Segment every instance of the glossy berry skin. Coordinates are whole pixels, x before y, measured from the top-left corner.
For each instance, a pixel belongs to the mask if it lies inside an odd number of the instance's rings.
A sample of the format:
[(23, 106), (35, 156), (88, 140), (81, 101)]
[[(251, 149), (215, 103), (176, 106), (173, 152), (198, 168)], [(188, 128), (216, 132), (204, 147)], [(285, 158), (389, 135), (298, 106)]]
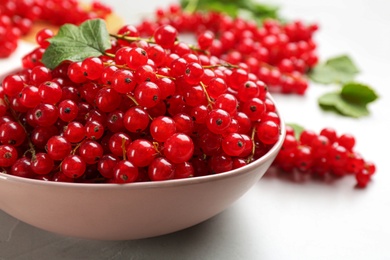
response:
[(40, 101), (44, 103), (55, 104), (61, 100), (62, 94), (62, 90), (61, 86), (57, 83), (53, 81), (47, 81), (45, 82), (40, 84), (38, 88), (38, 93), (40, 97)]
[(124, 94), (129, 93), (135, 89), (136, 83), (133, 73), (131, 72), (132, 71), (119, 69), (113, 75), (111, 80), (110, 81), (113, 89), (119, 93), (120, 93)]
[(208, 129), (212, 132), (218, 134), (222, 134), (229, 126), (231, 122), (231, 117), (227, 111), (220, 109), (215, 109), (209, 112), (206, 124)]
[(357, 187), (361, 188), (365, 188), (367, 186), (371, 179), (371, 175), (366, 171), (359, 171), (355, 176), (357, 183)]
[(167, 159), (172, 162), (177, 164), (179, 163), (183, 163), (190, 160), (194, 152), (194, 144), (192, 140), (189, 136), (180, 133), (176, 133), (167, 139), (164, 144), (163, 152)]
[(154, 38), (157, 44), (166, 49), (170, 49), (174, 45), (178, 33), (176, 29), (170, 25), (163, 25), (156, 29), (156, 31), (154, 33)]
[(80, 177), (85, 174), (86, 168), (86, 164), (82, 158), (80, 156), (76, 155), (69, 155), (62, 161), (61, 168), (62, 173), (66, 175), (67, 177), (75, 179)]
[(258, 124), (256, 128), (256, 132), (257, 136), (262, 143), (267, 144), (275, 144), (277, 141), (280, 135), (280, 127), (275, 122), (271, 121), (263, 121)]
[(31, 169), (35, 174), (44, 175), (48, 174), (53, 170), (54, 166), (54, 162), (47, 153), (37, 153), (31, 160)]
[(126, 154), (127, 150), (128, 147), (131, 142), (131, 138), (125, 133), (119, 132), (112, 135), (109, 140), (109, 148), (112, 154), (119, 157), (124, 156), (122, 155)]
[(98, 165), (98, 170), (100, 174), (104, 177), (108, 179), (112, 179), (114, 176), (114, 168), (119, 160), (118, 159), (118, 158), (112, 155), (108, 154), (102, 156), (97, 165)]
[(63, 137), (68, 141), (71, 143), (76, 143), (81, 142), (84, 138), (86, 134), (86, 131), (84, 125), (78, 122), (74, 121), (72, 122), (71, 122), (64, 128), (63, 133)]
[(157, 157), (159, 158), (154, 159), (148, 168), (148, 174), (149, 178), (153, 181), (161, 181), (166, 180), (173, 179), (175, 170), (174, 165), (171, 163), (166, 159), (162, 157)]
[(159, 88), (155, 83), (151, 82), (143, 82), (136, 87), (134, 93), (134, 97), (137, 101), (139, 105), (144, 107), (149, 108), (153, 107), (158, 104), (161, 98), (161, 92)]
[(103, 125), (100, 122), (93, 120), (86, 122), (84, 129), (85, 129), (85, 137), (89, 139), (96, 140), (100, 139), (103, 135), (105, 130)]
[(11, 173), (12, 175), (26, 178), (33, 178), (35, 177), (35, 173), (32, 171), (31, 166), (31, 162), (30, 158), (25, 157), (21, 157), (12, 165), (11, 169)]
[(78, 153), (83, 160), (86, 164), (94, 164), (98, 162), (103, 155), (104, 152), (102, 147), (98, 142), (90, 140), (85, 140), (87, 141), (82, 142), (78, 150)]
[(121, 103), (122, 98), (119, 94), (119, 93), (114, 90), (110, 88), (104, 88), (100, 90), (99, 90), (95, 98), (95, 103), (98, 109), (103, 112), (111, 112), (117, 109)]
[(121, 160), (123, 161), (120, 161), (115, 165), (113, 169), (113, 173), (114, 177), (113, 178), (115, 183), (130, 183), (136, 181), (138, 177), (138, 168), (133, 165), (130, 161), (126, 160)]
[(0, 145), (0, 167), (7, 167), (11, 166), (15, 163), (18, 158), (18, 153), (15, 147), (10, 145)]
[(155, 118), (151, 123), (150, 128), (150, 132), (155, 141), (161, 142), (164, 142), (175, 133), (176, 133), (176, 126), (175, 122), (172, 118), (164, 116), (162, 116)]
[(149, 124), (149, 119), (148, 115), (145, 111), (145, 110), (138, 106), (134, 106), (127, 110), (123, 117), (123, 123), (125, 128), (130, 132), (137, 133), (141, 132), (146, 129), (146, 128)]
[(42, 29), (36, 33), (36, 41), (41, 47), (46, 48), (51, 44), (46, 40), (54, 36), (54, 34), (52, 30), (48, 29), (44, 28), (46, 29)]
[(156, 157), (157, 153), (156, 149), (153, 144), (149, 141), (144, 139), (137, 139), (132, 142), (129, 145), (126, 152), (127, 158), (130, 162), (131, 162), (137, 167), (145, 167), (149, 165), (153, 160)]
[(57, 120), (59, 116), (59, 112), (57, 107), (53, 105), (41, 103), (32, 110), (33, 118), (34, 122), (38, 125), (40, 126), (47, 127), (54, 125), (54, 124)]
[(59, 117), (62, 121), (66, 122), (70, 122), (74, 120), (75, 120), (78, 115), (79, 108), (78, 107), (77, 103), (74, 101), (67, 99), (68, 100), (64, 100), (59, 103), (58, 108)]
[(244, 152), (246, 143), (244, 139), (240, 134), (234, 133), (230, 133), (223, 138), (222, 143), (222, 148), (225, 153), (230, 156), (238, 156)]
[(64, 159), (65, 157), (69, 155), (72, 149), (71, 145), (64, 137), (60, 136), (53, 136), (47, 141), (46, 150), (48, 154), (52, 159), (56, 161), (60, 161)]
[(81, 68), (85, 77), (90, 80), (95, 80), (99, 79), (103, 71), (104, 67), (102, 60), (96, 57), (89, 57), (84, 60), (83, 60), (81, 64)]
[(195, 171), (193, 166), (191, 162), (183, 162), (185, 163), (177, 164), (175, 165), (174, 178), (174, 179), (178, 179), (189, 178), (194, 177)]
[(11, 122), (7, 122), (0, 125), (0, 143), (4, 145), (11, 145), (16, 147), (21, 145), (25, 140), (27, 136), (25, 131), (24, 129), (19, 123), (10, 121)]

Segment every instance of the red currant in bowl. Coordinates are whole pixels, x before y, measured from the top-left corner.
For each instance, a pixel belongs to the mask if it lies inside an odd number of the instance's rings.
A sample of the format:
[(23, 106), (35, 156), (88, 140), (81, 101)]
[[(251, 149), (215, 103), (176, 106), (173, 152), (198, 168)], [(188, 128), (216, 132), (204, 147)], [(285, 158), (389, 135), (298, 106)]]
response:
[[(260, 179), (270, 166), (281, 148), (285, 135), (285, 124), (281, 121), (281, 134), (278, 140), (265, 155), (242, 167), (221, 173), (189, 178), (181, 178), (158, 181), (136, 182), (119, 184), (115, 183), (82, 183), (45, 181), (14, 176), (6, 173), (0, 173), (0, 209), (25, 222), (39, 228), (63, 235), (83, 238), (105, 240), (119, 240), (138, 239), (157, 236), (178, 231), (200, 223), (218, 214), (227, 208), (244, 194)], [(155, 162), (149, 173), (152, 177), (158, 179), (176, 175), (170, 164), (163, 167), (167, 174), (157, 171), (159, 166)], [(82, 156), (70, 154), (64, 167), (71, 167), (73, 163), (77, 169), (84, 167)], [(172, 134), (173, 140), (181, 136), (182, 145), (186, 145), (186, 137)], [(192, 162), (195, 173), (199, 163)], [(138, 173), (138, 179), (142, 176), (144, 167)], [(56, 176), (65, 180), (69, 180), (68, 176)], [(123, 166), (124, 174), (129, 174)], [(111, 156), (115, 162), (117, 156)]]

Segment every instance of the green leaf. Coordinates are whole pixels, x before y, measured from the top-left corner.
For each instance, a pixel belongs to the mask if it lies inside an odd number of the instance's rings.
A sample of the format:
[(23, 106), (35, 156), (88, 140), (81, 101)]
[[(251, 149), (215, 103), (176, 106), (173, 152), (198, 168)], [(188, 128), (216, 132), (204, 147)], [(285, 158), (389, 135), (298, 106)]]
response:
[(235, 17), (243, 15), (243, 18), (248, 19), (255, 20), (259, 22), (267, 18), (279, 19), (278, 14), (279, 8), (273, 5), (261, 4), (256, 1), (252, 0), (192, 0), (181, 0), (180, 3), (184, 10), (188, 12), (201, 11), (215, 11), (224, 13), (229, 15)]
[(314, 81), (318, 83), (326, 84), (337, 83), (343, 83), (347, 82), (352, 81), (359, 71), (357, 67), (353, 62), (351, 58), (345, 55), (334, 57), (329, 59), (324, 63), (318, 65), (309, 73), (309, 77)]
[[(374, 101), (371, 91), (369, 91), (370, 88), (361, 84), (355, 83), (348, 83), (339, 91), (323, 94), (318, 100), (319, 105), (326, 110), (331, 110), (339, 113), (346, 116), (353, 117), (357, 118), (369, 115), (369, 111), (367, 107), (367, 100), (371, 100)], [(370, 93), (367, 98), (363, 93), (360, 94), (356, 93), (363, 89), (365, 93)], [(359, 86), (357, 90), (351, 91), (352, 86)]]
[(302, 126), (294, 123), (288, 123), (286, 124), (294, 129), (294, 134), (296, 139), (299, 140), (301, 133), (306, 129)]
[(350, 82), (345, 84), (344, 84), (341, 90), (341, 95), (344, 99), (348, 100), (353, 103), (356, 103), (367, 104), (374, 101), (378, 98), (378, 96), (374, 90), (370, 87), (366, 85), (359, 83), (354, 82)]
[(109, 34), (103, 19), (94, 19), (92, 20), (88, 20), (79, 26), (76, 26), (72, 24), (66, 24), (60, 27), (59, 32), (55, 36), (48, 40), (50, 42), (50, 46), (46, 50), (42, 58), (42, 62), (49, 68), (52, 69), (59, 65), (62, 62), (66, 60), (73, 61), (81, 61), (88, 57), (96, 57), (105, 53), (105, 51), (111, 47)]

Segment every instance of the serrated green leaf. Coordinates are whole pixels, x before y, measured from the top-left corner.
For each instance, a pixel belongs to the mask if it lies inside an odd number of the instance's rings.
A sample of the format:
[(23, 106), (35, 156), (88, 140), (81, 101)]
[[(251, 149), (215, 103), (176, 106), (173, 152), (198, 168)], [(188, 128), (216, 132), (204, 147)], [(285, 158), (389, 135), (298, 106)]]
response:
[(294, 129), (294, 134), (296, 139), (299, 140), (301, 133), (306, 129), (302, 126), (294, 123), (288, 123), (286, 124)]
[(378, 98), (378, 96), (374, 90), (370, 87), (367, 85), (355, 82), (350, 82), (343, 85), (341, 91), (341, 96), (345, 99), (349, 101), (354, 103), (358, 103), (367, 104), (374, 101)]
[(318, 83), (326, 84), (337, 83), (345, 83), (353, 80), (359, 71), (355, 64), (353, 63), (352, 59), (345, 55), (334, 57), (329, 59), (324, 63), (318, 65), (309, 73), (309, 77), (314, 81)]
[(103, 19), (94, 19), (92, 20), (88, 20), (79, 26), (76, 26), (72, 24), (66, 24), (60, 27), (58, 34), (48, 40), (50, 42), (50, 46), (46, 50), (42, 57), (42, 61), (48, 68), (52, 69), (59, 65), (62, 62), (66, 60), (73, 61), (81, 61), (88, 57), (96, 57), (105, 53), (105, 51), (111, 47), (109, 34)]
[(321, 96), (318, 100), (319, 105), (324, 108), (328, 110), (334, 110), (340, 113), (341, 114), (346, 116), (358, 118), (363, 116), (367, 116), (369, 113), (366, 104), (360, 103), (355, 103), (350, 101), (343, 98), (340, 92), (330, 92), (332, 93), (327, 93)]

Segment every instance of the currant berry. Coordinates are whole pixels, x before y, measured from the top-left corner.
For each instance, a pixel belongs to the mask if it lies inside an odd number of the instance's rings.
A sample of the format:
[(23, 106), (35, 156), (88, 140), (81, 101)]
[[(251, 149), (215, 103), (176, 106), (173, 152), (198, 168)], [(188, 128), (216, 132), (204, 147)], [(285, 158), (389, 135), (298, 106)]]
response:
[(20, 123), (9, 121), (11, 122), (7, 122), (0, 125), (0, 143), (4, 145), (11, 145), (16, 147), (22, 145), (25, 140), (27, 135), (26, 134), (25, 130), (22, 125), (18, 124)]
[(98, 142), (90, 140), (85, 140), (87, 141), (82, 142), (79, 148), (78, 149), (78, 153), (82, 159), (86, 164), (94, 164), (98, 162), (103, 155), (104, 152), (102, 146)]
[(150, 129), (150, 133), (154, 139), (155, 140), (159, 142), (164, 142), (176, 132), (176, 126), (175, 122), (172, 118), (165, 116), (161, 116), (156, 118), (151, 122)]
[(103, 73), (104, 67), (102, 60), (96, 57), (89, 57), (85, 59), (84, 59), (81, 64), (81, 70), (83, 71), (83, 75), (88, 79), (91, 80), (96, 80), (100, 78), (102, 73)]
[(13, 165), (15, 163), (18, 158), (18, 153), (15, 147), (10, 145), (0, 145), (0, 167), (9, 167)]
[(154, 38), (157, 44), (158, 44), (164, 48), (166, 49), (170, 49), (174, 44), (175, 43), (178, 32), (177, 31), (173, 26), (169, 25), (163, 25), (161, 26), (155, 30), (154, 34)]
[(126, 160), (121, 160), (123, 161), (120, 161), (115, 165), (113, 169), (113, 173), (114, 177), (113, 178), (115, 183), (130, 183), (136, 181), (138, 177), (138, 168), (133, 165), (130, 161)]
[(52, 136), (47, 142), (46, 149), (47, 153), (52, 159), (56, 161), (60, 161), (62, 160), (70, 154), (72, 149), (71, 145), (64, 137), (60, 136)]
[(31, 169), (35, 174), (44, 175), (48, 174), (53, 170), (54, 166), (54, 162), (51, 158), (47, 153), (39, 153), (32, 157), (31, 162)]
[(161, 181), (166, 180), (173, 179), (175, 170), (175, 166), (166, 159), (162, 157), (157, 157), (159, 158), (154, 159), (148, 168), (148, 174), (149, 178), (153, 181)]
[(225, 153), (230, 156), (238, 156), (243, 153), (245, 149), (245, 145), (246, 143), (244, 139), (240, 134), (235, 133), (231, 133), (227, 135), (222, 139), (222, 148)]
[(153, 144), (149, 141), (144, 139), (137, 139), (132, 142), (129, 145), (126, 152), (127, 158), (128, 160), (138, 167), (145, 167), (149, 165), (153, 160), (156, 157), (157, 153), (156, 149)]
[(167, 159), (172, 162), (177, 164), (178, 163), (182, 163), (188, 161), (189, 161), (193, 154), (194, 150), (194, 144), (192, 140), (189, 136), (180, 133), (176, 133), (167, 139), (164, 144), (163, 152)]
[(84, 161), (80, 156), (76, 155), (70, 155), (63, 159), (63, 160), (61, 164), (61, 172), (68, 177), (73, 179), (80, 178), (85, 173), (86, 169), (86, 164)]
[(272, 121), (261, 121), (256, 127), (256, 134), (258, 138), (262, 143), (272, 145), (270, 144), (274, 144), (278, 141), (280, 134), (280, 126), (274, 122)]

